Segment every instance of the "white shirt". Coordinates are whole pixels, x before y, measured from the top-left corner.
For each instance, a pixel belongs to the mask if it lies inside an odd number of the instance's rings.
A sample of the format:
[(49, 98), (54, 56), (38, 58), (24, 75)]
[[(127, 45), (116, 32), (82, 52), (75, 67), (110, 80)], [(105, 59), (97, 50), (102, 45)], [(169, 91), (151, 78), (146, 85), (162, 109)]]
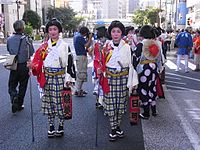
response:
[(49, 39), (48, 42), (48, 54), (44, 61), (44, 67), (57, 68), (61, 68), (61, 67), (65, 68), (65, 83), (69, 81), (70, 82), (75, 82), (75, 78), (74, 80), (70, 75), (70, 74), (67, 73), (68, 57), (68, 44), (61, 39), (58, 40), (56, 44), (56, 46), (52, 46), (51, 39)]

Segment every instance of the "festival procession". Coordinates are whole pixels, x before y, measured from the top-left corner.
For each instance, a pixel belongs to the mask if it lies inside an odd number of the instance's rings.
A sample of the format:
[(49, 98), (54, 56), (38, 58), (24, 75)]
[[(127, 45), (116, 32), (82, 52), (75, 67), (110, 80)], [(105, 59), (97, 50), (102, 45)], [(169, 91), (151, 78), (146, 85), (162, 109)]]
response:
[(200, 150), (200, 108), (200, 26), (200, 1), (178, 0), (173, 1), (163, 0), (100, 0), (96, 1), (90, 0), (26, 0), (6, 1), (0, 0), (0, 76), (1, 82), (0, 89), (0, 150), (7, 150), (44, 150), (64, 149), (75, 150), (189, 150)]

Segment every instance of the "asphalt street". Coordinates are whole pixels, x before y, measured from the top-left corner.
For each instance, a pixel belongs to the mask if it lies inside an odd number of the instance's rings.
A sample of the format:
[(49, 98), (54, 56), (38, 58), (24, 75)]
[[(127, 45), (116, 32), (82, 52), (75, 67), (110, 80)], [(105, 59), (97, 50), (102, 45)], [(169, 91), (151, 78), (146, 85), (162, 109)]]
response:
[[(200, 150), (200, 110), (199, 108), (200, 104), (199, 100), (200, 94), (200, 72), (193, 72), (191, 68), (189, 73), (184, 73), (183, 69), (179, 72), (175, 72), (175, 69), (170, 67), (174, 65), (166, 65), (166, 83), (164, 86), (166, 99), (159, 99), (157, 102), (157, 107), (159, 114), (157, 117), (152, 117), (148, 120), (143, 120), (136, 126), (130, 126), (128, 116), (128, 111), (124, 116), (122, 126), (126, 136), (124, 138), (112, 143), (108, 141), (109, 125), (107, 117), (103, 115), (103, 111), (95, 109), (95, 98), (92, 94), (93, 87), (91, 77), (91, 64), (89, 64), (88, 75), (88, 81), (83, 87), (88, 91), (88, 95), (85, 98), (73, 97), (73, 119), (65, 121), (65, 134), (63, 138), (48, 139), (47, 136), (48, 125), (46, 116), (43, 115), (40, 109), (41, 103), (35, 77), (31, 77), (31, 82), (33, 101), (34, 133), (35, 139), (32, 143), (32, 135), (30, 105), (30, 84), (29, 84), (25, 100), (25, 108), (21, 113), (12, 114), (7, 85), (9, 72), (3, 68), (2, 63), (5, 55), (7, 54), (5, 45), (0, 45), (0, 77), (1, 81), (0, 88), (0, 150), (41, 150), (45, 149), (50, 150), (59, 150), (63, 149), (68, 150), (126, 150), (189, 150)], [(175, 51), (171, 51), (168, 57), (169, 64), (176, 64), (176, 59), (174, 56)], [(98, 119), (97, 146), (95, 144), (96, 138), (97, 116)], [(66, 40), (73, 49), (71, 38)], [(34, 42), (35, 49), (39, 46), (40, 42)], [(190, 63), (194, 63), (191, 59)], [(88, 62), (91, 62), (90, 57)]]

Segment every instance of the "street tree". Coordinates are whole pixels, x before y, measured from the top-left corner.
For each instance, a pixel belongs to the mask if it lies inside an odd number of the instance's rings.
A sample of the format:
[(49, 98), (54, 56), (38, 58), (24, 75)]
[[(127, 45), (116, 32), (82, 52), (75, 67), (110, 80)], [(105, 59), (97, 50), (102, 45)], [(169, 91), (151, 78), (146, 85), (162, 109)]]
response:
[(73, 30), (75, 30), (83, 19), (82, 17), (76, 17), (75, 18), (76, 14), (72, 8), (71, 7), (67, 7), (55, 8), (49, 7), (47, 13), (47, 19), (50, 20), (53, 18), (57, 18), (61, 23), (64, 29), (65, 30), (69, 32), (73, 32)]
[(23, 20), (24, 20), (26, 25), (30, 24), (30, 27), (31, 25), (33, 29), (40, 29), (41, 25), (41, 17), (34, 11), (30, 10), (26, 10), (23, 15)]
[(24, 30), (25, 34), (26, 34), (30, 36), (32, 36), (33, 30), (32, 25), (31, 27), (30, 23), (29, 23), (25, 25), (25, 32)]
[[(145, 10), (136, 10), (133, 15), (132, 19), (133, 23), (135, 23), (137, 25), (141, 25), (148, 24), (155, 25), (156, 22), (157, 24), (160, 20), (159, 19), (159, 12), (161, 12), (163, 11), (157, 8), (149, 7)], [(161, 23), (165, 21), (165, 19), (163, 16), (161, 19)]]
[(145, 24), (146, 20), (146, 11), (142, 10), (136, 10), (133, 15), (132, 19), (133, 23), (137, 24), (135, 25), (143, 26)]
[(149, 24), (153, 25), (157, 22), (159, 21), (159, 15), (160, 9), (155, 8), (151, 7), (149, 7), (146, 12), (148, 13), (146, 13), (146, 17), (147, 19)]

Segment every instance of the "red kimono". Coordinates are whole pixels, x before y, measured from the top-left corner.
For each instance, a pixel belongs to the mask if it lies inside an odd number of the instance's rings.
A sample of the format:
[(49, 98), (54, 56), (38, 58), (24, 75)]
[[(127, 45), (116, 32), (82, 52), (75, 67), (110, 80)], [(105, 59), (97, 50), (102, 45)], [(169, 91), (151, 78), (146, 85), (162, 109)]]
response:
[[(96, 75), (97, 78), (99, 78), (99, 82), (102, 87), (103, 92), (106, 94), (110, 92), (109, 86), (108, 84), (108, 80), (105, 75), (106, 75), (106, 63), (110, 57), (109, 56), (110, 52), (111, 54), (111, 50), (108, 46), (107, 44), (102, 50), (101, 52), (100, 47), (100, 43), (95, 43), (94, 50), (95, 59), (94, 60), (94, 68)], [(103, 72), (101, 74), (97, 74), (97, 70), (99, 69)]]
[(34, 76), (37, 76), (37, 80), (41, 88), (43, 88), (45, 84), (46, 81), (45, 76), (43, 69), (43, 60), (46, 58), (47, 54), (48, 43), (47, 41), (45, 42), (39, 47), (35, 53), (34, 57), (32, 61), (32, 72)]

